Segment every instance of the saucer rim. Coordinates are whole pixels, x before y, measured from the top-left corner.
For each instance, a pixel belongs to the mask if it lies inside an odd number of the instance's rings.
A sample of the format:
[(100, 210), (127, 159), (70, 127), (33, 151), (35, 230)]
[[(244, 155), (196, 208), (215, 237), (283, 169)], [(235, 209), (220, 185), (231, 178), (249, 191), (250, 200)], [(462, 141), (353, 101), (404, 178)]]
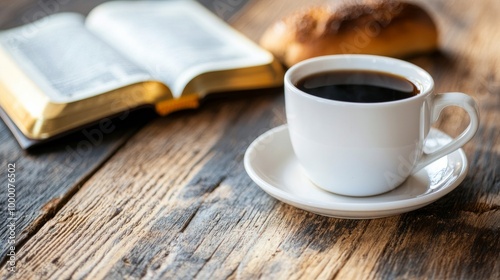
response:
[[(267, 182), (259, 176), (252, 166), (250, 159), (250, 154), (254, 151), (256, 146), (271, 135), (284, 132), (288, 130), (288, 125), (284, 124), (267, 131), (255, 139), (248, 147), (244, 156), (244, 166), (247, 173), (256, 184), (266, 192), (275, 198), (288, 204), (294, 205), (296, 207), (304, 209), (296, 205), (305, 206), (319, 210), (328, 211), (356, 212), (379, 211), (384, 212), (401, 209), (416, 209), (427, 205), (446, 195), (456, 188), (466, 177), (468, 170), (468, 163), (464, 150), (460, 148), (453, 152), (444, 156), (448, 157), (453, 154), (458, 154), (459, 160), (462, 164), (460, 170), (453, 172), (457, 175), (443, 181), (449, 183), (433, 192), (405, 199), (381, 202), (336, 202), (335, 204), (308, 200), (299, 198)], [(357, 197), (345, 196), (325, 191), (325, 194), (354, 199), (354, 201)], [(450, 136), (437, 128), (431, 128), (431, 130), (450, 138)], [(426, 172), (425, 167), (416, 173)], [(373, 197), (384, 195), (386, 193), (378, 195), (372, 196)], [(367, 197), (360, 197), (358, 198), (362, 199)], [(316, 211), (307, 210), (313, 212), (318, 212)], [(337, 215), (329, 215), (334, 217)]]

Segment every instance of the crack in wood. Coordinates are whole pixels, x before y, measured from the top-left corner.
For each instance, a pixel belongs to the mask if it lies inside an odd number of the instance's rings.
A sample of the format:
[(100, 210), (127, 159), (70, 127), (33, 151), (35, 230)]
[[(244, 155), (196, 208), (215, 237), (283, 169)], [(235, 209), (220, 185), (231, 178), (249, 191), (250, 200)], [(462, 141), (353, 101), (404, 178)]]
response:
[[(196, 279), (196, 278), (199, 274), (212, 258), (219, 248), (221, 246), (222, 242), (219, 242), (219, 243), (209, 256), (206, 258), (202, 265), (198, 270), (192, 277), (192, 279)], [(196, 250), (198, 247), (194, 250), (196, 251)]]
[(184, 232), (191, 222), (196, 214), (200, 209), (201, 207), (201, 203), (190, 215), (186, 221), (184, 223), (179, 231), (179, 233), (184, 233)]

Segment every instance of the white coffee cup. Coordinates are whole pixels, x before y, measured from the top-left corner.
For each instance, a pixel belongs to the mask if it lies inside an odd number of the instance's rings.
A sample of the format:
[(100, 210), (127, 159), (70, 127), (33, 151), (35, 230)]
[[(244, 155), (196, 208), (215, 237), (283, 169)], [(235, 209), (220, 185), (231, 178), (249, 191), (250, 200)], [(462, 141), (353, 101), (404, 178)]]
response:
[[(419, 67), (408, 62), (392, 58), (369, 55), (333, 55), (309, 59), (292, 66), (284, 76), (286, 113), (290, 137), (294, 152), (306, 176), (316, 185), (330, 192), (351, 196), (368, 196), (380, 194), (392, 190), (402, 183), (408, 176), (436, 160), (460, 148), (474, 136), (479, 124), (478, 109), (474, 100), (466, 94), (460, 93), (434, 94), (434, 81), (428, 73)], [(420, 90), (417, 95), (402, 100), (374, 103), (360, 103), (337, 101), (314, 96), (298, 89), (296, 85), (299, 80), (313, 74), (337, 70), (368, 70), (397, 75), (413, 83)], [(448, 106), (460, 106), (470, 115), (470, 124), (460, 135), (438, 150), (428, 154), (423, 152), (424, 143), (432, 125), (437, 119), (442, 109)]]

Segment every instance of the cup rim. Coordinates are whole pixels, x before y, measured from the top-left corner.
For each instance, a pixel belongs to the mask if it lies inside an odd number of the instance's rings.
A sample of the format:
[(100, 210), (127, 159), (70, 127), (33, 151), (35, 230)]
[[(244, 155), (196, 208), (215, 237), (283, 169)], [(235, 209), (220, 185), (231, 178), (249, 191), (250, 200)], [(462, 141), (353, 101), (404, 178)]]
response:
[[(318, 102), (329, 104), (334, 104), (346, 106), (365, 107), (378, 107), (391, 106), (424, 98), (433, 93), (434, 89), (434, 81), (432, 77), (427, 71), (416, 65), (406, 61), (389, 57), (375, 55), (353, 54), (339, 54), (335, 55), (328, 55), (311, 58), (302, 61), (294, 65), (287, 70), (284, 77), (284, 86), (302, 97)], [(413, 70), (417, 74), (411, 77), (401, 74), (397, 70), (391, 71), (381, 70), (380, 72), (398, 75), (411, 81), (426, 79), (426, 84), (420, 83), (421, 87), (421, 92), (411, 97), (393, 101), (370, 103), (362, 103), (334, 100), (318, 97), (307, 93), (296, 87), (292, 80), (292, 76), (299, 70), (312, 64), (317, 64), (326, 61), (332, 62), (339, 61), (348, 61), (351, 60), (364, 60), (371, 63), (381, 63), (402, 69), (409, 68)], [(348, 67), (332, 67), (330, 70), (340, 69), (359, 70), (379, 70), (367, 67), (356, 67), (352, 68)], [(313, 71), (309, 74), (319, 73), (322, 71)]]

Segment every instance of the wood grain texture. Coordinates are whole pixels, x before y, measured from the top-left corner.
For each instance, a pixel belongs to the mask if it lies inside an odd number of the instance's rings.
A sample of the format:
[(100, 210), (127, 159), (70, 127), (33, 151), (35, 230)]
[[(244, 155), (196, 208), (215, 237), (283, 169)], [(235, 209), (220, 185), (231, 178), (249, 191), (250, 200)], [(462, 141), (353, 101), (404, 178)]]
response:
[[(4, 123), (0, 119), (0, 168), (3, 181), (0, 203), (2, 207), (0, 214), (0, 220), (5, 221), (10, 217), (7, 210), (7, 177), (7, 163), (14, 163), (16, 167), (16, 190), (15, 217), (16, 247), (18, 248), (61, 208), (102, 163), (114, 153), (135, 131), (143, 125), (144, 121), (135, 122), (129, 119), (126, 125), (120, 120), (113, 120), (111, 133), (94, 134), (96, 127), (90, 127), (84, 130), (91, 134), (91, 139), (85, 135), (83, 130), (78, 131), (67, 137), (28, 152), (21, 149)], [(62, 1), (58, 2), (40, 1), (11, 1), (0, 4), (0, 30), (26, 23), (38, 16), (47, 15), (52, 12), (77, 9), (82, 10), (82, 3)], [(0, 230), (0, 235), (2, 242), (0, 246), (0, 263), (5, 263), (7, 251), (10, 246), (7, 242), (8, 228), (4, 225)], [(90, 0), (87, 4), (87, 9), (93, 4)], [(63, 5), (57, 3), (68, 2)], [(80, 7), (74, 6), (80, 3)]]
[[(440, 52), (410, 59), (434, 75), (437, 92), (462, 91), (474, 97), (480, 104), (481, 126), (475, 138), (464, 147), (469, 160), (469, 173), (463, 183), (453, 192), (432, 204), (416, 211), (388, 218), (371, 220), (345, 220), (318, 216), (277, 201), (260, 190), (245, 173), (242, 163), (244, 152), (251, 141), (270, 128), (285, 122), (282, 92), (278, 89), (250, 98), (210, 102), (197, 111), (177, 113), (169, 117), (155, 120), (138, 132), (91, 177), (43, 227), (27, 241), (18, 253), (18, 271), (15, 275), (2, 270), (1, 278), (38, 279), (95, 279), (114, 278), (245, 279), (250, 278), (285, 279), (500, 279), (500, 223), (500, 120), (498, 114), (500, 110), (500, 29), (500, 2), (492, 0), (471, 5), (469, 1), (430, 1), (421, 1), (436, 17), (442, 35)], [(247, 5), (244, 13), (231, 20), (233, 25), (255, 40), (269, 23), (292, 10), (300, 1), (255, 1)], [(454, 136), (467, 125), (467, 117), (461, 110), (450, 108), (444, 111), (437, 127)]]
[[(6, 176), (7, 164), (12, 163), (16, 164), (17, 170), (16, 194), (18, 198), (16, 202), (16, 247), (18, 248), (61, 208), (78, 190), (81, 185), (132, 135), (152, 116), (149, 112), (144, 117), (133, 113), (123, 118), (111, 119), (112, 132), (105, 133), (96, 126), (86, 128), (60, 140), (52, 142), (28, 152), (22, 150), (17, 144), (4, 123), (0, 119), (0, 163), (2, 174)], [(73, 1), (60, 0), (56, 1), (42, 1), (24, 0), (0, 3), (0, 30), (6, 29), (28, 23), (54, 13), (65, 12), (77, 12), (86, 14), (93, 8), (105, 0), (99, 0), (85, 1), (81, 0)], [(219, 15), (228, 19), (235, 14), (245, 5), (247, 1), (232, 2), (225, 6), (215, 5), (209, 1), (200, 1), (210, 9), (219, 11)], [(6, 221), (9, 216), (7, 210), (7, 191), (0, 194), (0, 205), (5, 206), (0, 213), (0, 220)], [(0, 263), (5, 263), (9, 245), (6, 241), (0, 244)], [(7, 241), (8, 227), (0, 227), (0, 240)], [(216, 10), (220, 7), (225, 7), (225, 10)]]
[[(0, 198), (0, 204), (3, 208), (0, 214), (0, 220), (5, 221), (10, 217), (15, 217), (16, 239), (16, 247), (20, 246), (62, 207), (88, 178), (136, 131), (141, 127), (144, 123), (127, 122), (127, 126), (119, 125), (116, 120), (113, 125), (116, 129), (111, 133), (96, 135), (97, 127), (90, 127), (84, 130), (93, 134), (92, 139), (87, 138), (82, 132), (77, 132), (73, 135), (28, 152), (22, 150), (8, 130), (4, 123), (0, 121), (0, 170), (5, 183)], [(15, 164), (16, 170), (15, 194), (16, 196), (14, 216), (10, 215), (7, 210), (8, 201), (7, 182), (7, 164)], [(0, 246), (1, 260), (4, 264), (9, 243), (3, 241)], [(0, 239), (6, 241), (9, 231), (7, 227), (0, 227)]]

